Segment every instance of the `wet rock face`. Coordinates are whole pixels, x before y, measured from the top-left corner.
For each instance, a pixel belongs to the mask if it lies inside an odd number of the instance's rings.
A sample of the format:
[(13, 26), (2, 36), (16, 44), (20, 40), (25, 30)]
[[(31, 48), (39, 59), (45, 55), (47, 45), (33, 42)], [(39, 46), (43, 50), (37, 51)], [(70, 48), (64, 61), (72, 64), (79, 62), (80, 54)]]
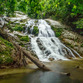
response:
[(47, 49), (46, 48), (42, 46), (39, 48), (43, 51)]
[(51, 40), (55, 45), (55, 42), (52, 38)]
[(83, 47), (81, 47), (81, 46), (83, 42), (83, 37), (82, 36), (77, 34), (77, 33), (71, 31), (65, 30), (64, 30), (61, 36), (61, 38), (63, 42), (64, 44), (65, 42), (65, 45), (69, 46), (69, 47), (74, 49), (75, 50), (82, 56), (83, 56)]
[(17, 25), (25, 26), (26, 23), (29, 19), (29, 17), (21, 12), (20, 11), (16, 11), (15, 13), (15, 17), (8, 17), (4, 16), (4, 18), (5, 24), (12, 23), (10, 24), (13, 28), (14, 27)]
[(43, 45), (41, 40), (39, 39), (41, 38), (37, 38), (36, 42), (37, 42), (40, 49), (40, 50), (45, 51), (46, 49)]
[(56, 28), (64, 28), (66, 27), (59, 22), (51, 19), (45, 19), (50, 25)]
[(45, 53), (47, 56), (51, 54), (52, 53), (48, 50), (46, 51), (45, 52)]
[(74, 40), (77, 39), (77, 35), (74, 34), (68, 31), (64, 31), (63, 34), (64, 39), (65, 38)]

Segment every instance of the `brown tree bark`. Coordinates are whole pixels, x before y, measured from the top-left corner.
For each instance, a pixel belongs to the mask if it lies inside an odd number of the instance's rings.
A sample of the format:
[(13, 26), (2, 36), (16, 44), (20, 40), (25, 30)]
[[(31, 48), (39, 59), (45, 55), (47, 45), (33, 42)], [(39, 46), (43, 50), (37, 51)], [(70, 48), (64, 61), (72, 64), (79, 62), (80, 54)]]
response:
[(47, 67), (35, 57), (32, 56), (30, 52), (18, 45), (14, 43), (15, 46), (22, 51), (24, 56), (25, 56), (29, 59), (37, 66), (41, 69), (46, 71), (50, 71), (51, 70)]

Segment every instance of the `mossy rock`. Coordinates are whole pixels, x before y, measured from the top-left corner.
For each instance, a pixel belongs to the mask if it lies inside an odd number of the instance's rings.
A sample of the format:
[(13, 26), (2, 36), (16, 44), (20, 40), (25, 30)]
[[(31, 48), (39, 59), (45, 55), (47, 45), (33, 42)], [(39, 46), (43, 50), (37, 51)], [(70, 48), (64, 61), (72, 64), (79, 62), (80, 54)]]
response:
[(20, 26), (22, 25), (17, 25), (13, 28), (11, 29), (14, 31), (24, 31), (24, 27)]
[(23, 36), (19, 38), (21, 39), (19, 40), (29, 42), (29, 37), (27, 36)]
[(28, 33), (31, 34), (31, 30), (30, 30), (32, 26), (31, 26), (29, 27), (28, 28)]
[(51, 27), (54, 32), (55, 32), (55, 36), (58, 37), (60, 37), (63, 31), (63, 28), (56, 28), (52, 26)]
[(0, 55), (0, 64), (4, 63), (3, 62), (3, 59)]
[(34, 28), (32, 34), (35, 34), (33, 35), (37, 36), (39, 32), (38, 26), (34, 26)]
[(83, 47), (83, 43), (82, 42), (81, 47)]
[(35, 23), (38, 23), (38, 20), (35, 20)]
[(4, 39), (0, 36), (0, 64), (8, 64), (12, 62), (13, 62), (13, 58), (11, 57), (12, 51), (14, 48), (13, 44), (8, 41)]

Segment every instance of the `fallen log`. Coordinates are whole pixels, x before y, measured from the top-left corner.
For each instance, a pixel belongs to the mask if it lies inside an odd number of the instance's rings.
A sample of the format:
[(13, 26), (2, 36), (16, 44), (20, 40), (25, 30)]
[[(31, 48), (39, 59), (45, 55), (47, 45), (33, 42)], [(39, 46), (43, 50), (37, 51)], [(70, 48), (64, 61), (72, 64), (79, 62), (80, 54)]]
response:
[(25, 56), (29, 59), (36, 65), (41, 69), (44, 70), (49, 71), (51, 70), (47, 67), (35, 57), (31, 55), (31, 53), (25, 49), (24, 49), (13, 41), (17, 40), (13, 37), (9, 35), (5, 32), (0, 29), (0, 35), (5, 39), (13, 43), (16, 48), (21, 50), (19, 51), (22, 52), (24, 56)]
[(36, 65), (41, 69), (47, 71), (52, 71), (47, 67), (35, 57), (32, 56), (30, 52), (18, 45), (14, 43), (15, 46), (23, 52), (24, 56), (25, 56), (29, 59)]

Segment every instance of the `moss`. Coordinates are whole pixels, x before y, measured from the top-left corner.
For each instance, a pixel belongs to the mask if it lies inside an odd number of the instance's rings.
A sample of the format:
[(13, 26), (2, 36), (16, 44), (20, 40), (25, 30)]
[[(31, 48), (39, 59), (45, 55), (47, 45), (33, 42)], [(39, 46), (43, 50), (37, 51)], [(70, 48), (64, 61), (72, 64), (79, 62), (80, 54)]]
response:
[(31, 31), (32, 30), (30, 30), (32, 26), (28, 27), (28, 32), (30, 35)]
[(36, 26), (35, 25), (32, 33), (36, 36), (38, 35), (39, 31), (38, 27)]
[(22, 26), (18, 25), (16, 25), (13, 29), (12, 27), (13, 31), (24, 31), (24, 28)]
[(82, 42), (81, 47), (83, 47), (83, 43)]
[(12, 63), (13, 62), (13, 58), (9, 56), (10, 57), (6, 57), (5, 59), (5, 63), (8, 64)]
[(25, 45), (21, 42), (19, 42), (19, 46), (20, 44), (23, 48)]
[(12, 52), (12, 51), (14, 48), (13, 44), (8, 41), (4, 39), (0, 36), (0, 64), (8, 64), (12, 62), (13, 62), (13, 60), (11, 56)]
[(12, 43), (4, 39), (0, 36), (0, 44), (3, 44), (12, 48), (14, 48), (14, 47)]
[(3, 60), (2, 56), (1, 58), (0, 56), (0, 64), (2, 64)]
[(56, 28), (52, 26), (51, 27), (52, 29), (55, 33), (56, 37), (60, 37), (63, 31), (63, 29), (61, 28)]
[(25, 24), (21, 24), (21, 26), (25, 26)]
[(35, 23), (38, 23), (38, 20), (35, 20)]
[(5, 64), (3, 65), (7, 64), (11, 64), (13, 62), (13, 58), (10, 56), (6, 55), (2, 55), (1, 57), (0, 55), (0, 64)]
[(65, 44), (69, 47), (73, 48), (74, 46), (69, 43), (64, 42), (66, 43)]
[(22, 42), (22, 41), (29, 42), (29, 38), (27, 34), (27, 36), (23, 36), (16, 34), (16, 35), (19, 39), (20, 40), (16, 42), (19, 42), (20, 45), (24, 46)]
[(23, 36), (16, 34), (15, 35), (19, 38), (21, 38)]
[(29, 42), (29, 37), (27, 36), (23, 36), (19, 38), (21, 39), (19, 40)]

